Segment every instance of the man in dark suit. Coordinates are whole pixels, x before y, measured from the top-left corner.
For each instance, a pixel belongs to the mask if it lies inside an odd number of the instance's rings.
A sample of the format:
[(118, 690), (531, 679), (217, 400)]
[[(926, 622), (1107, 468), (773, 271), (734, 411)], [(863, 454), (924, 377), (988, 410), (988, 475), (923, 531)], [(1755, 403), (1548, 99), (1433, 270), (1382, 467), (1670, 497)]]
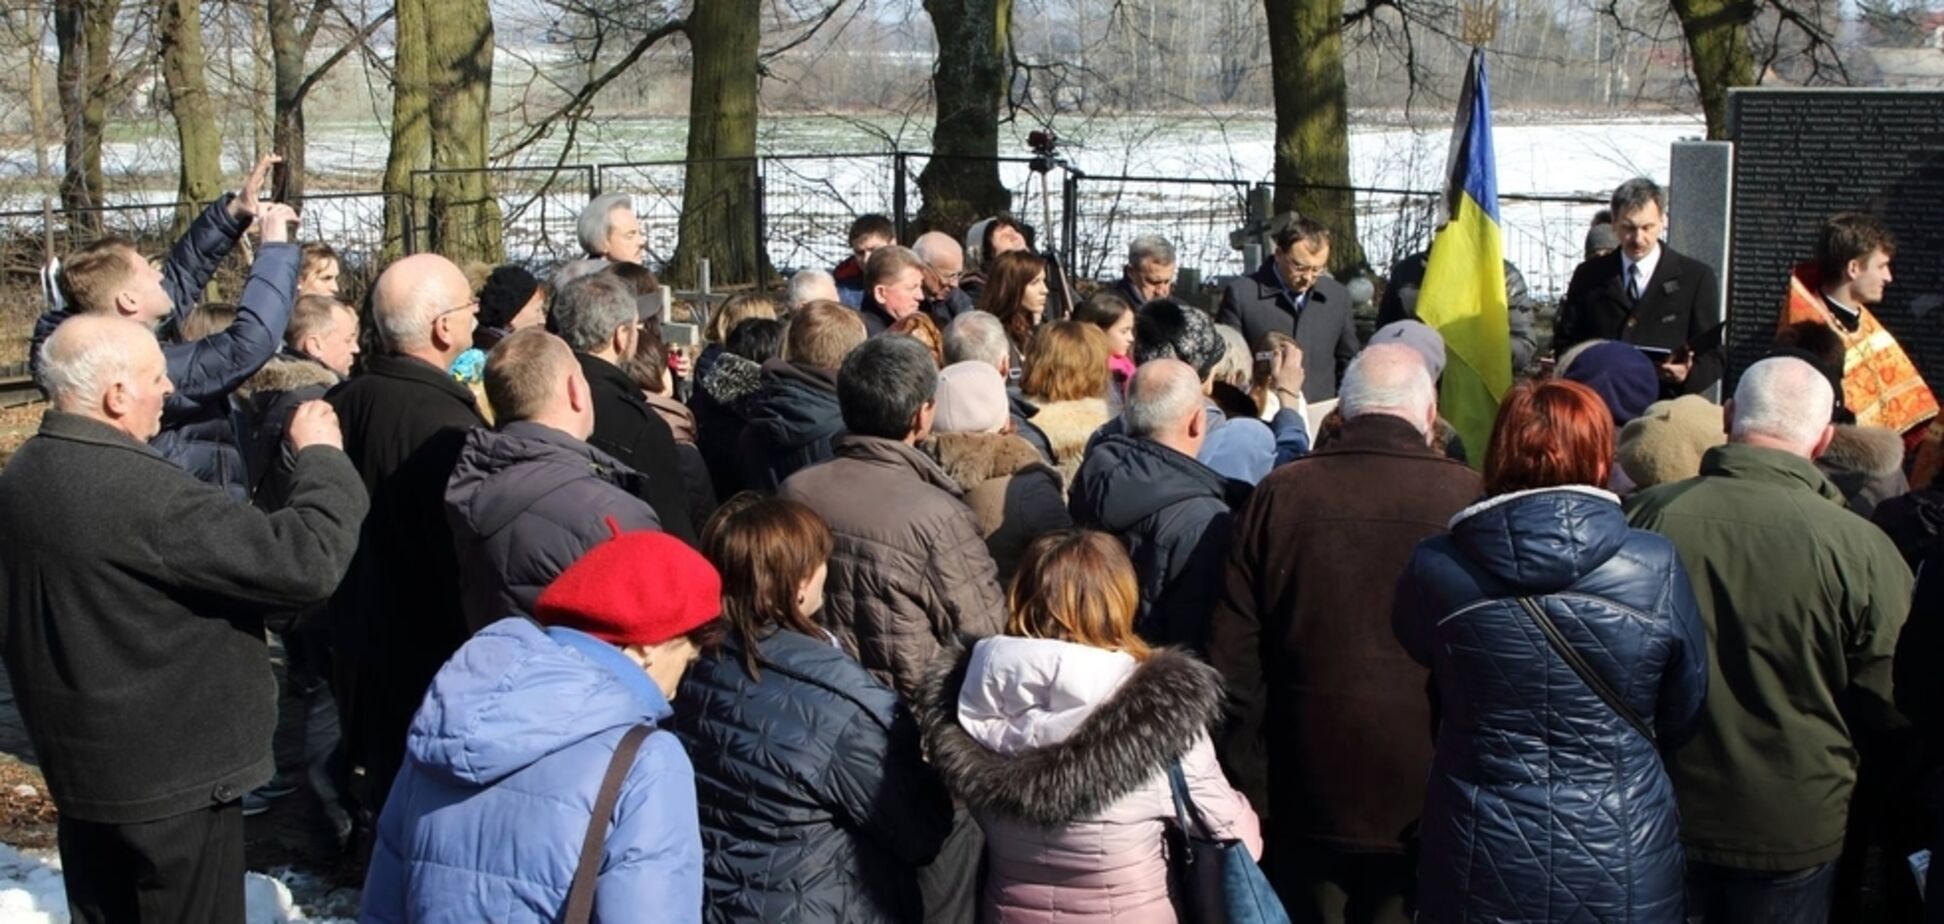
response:
[(1613, 228), (1621, 240), (1620, 250), (1578, 265), (1560, 308), (1554, 347), (1559, 354), (1585, 339), (1610, 339), (1640, 346), (1657, 362), (1664, 398), (1705, 391), (1723, 378), (1722, 323), (1716, 274), (1710, 267), (1677, 253), (1658, 240), (1665, 223), (1665, 195), (1659, 186), (1647, 178), (1636, 178), (1620, 185), (1612, 199)]
[(1321, 401), (1335, 397), (1339, 375), (1361, 348), (1354, 325), (1351, 299), (1343, 285), (1324, 274), (1330, 253), (1330, 231), (1311, 219), (1289, 216), (1272, 231), (1273, 257), (1252, 274), (1228, 281), (1215, 320), (1239, 329), (1254, 351), (1264, 352), (1266, 335), (1273, 331), (1294, 337), (1304, 356), (1305, 374), (1303, 390), (1306, 401)]

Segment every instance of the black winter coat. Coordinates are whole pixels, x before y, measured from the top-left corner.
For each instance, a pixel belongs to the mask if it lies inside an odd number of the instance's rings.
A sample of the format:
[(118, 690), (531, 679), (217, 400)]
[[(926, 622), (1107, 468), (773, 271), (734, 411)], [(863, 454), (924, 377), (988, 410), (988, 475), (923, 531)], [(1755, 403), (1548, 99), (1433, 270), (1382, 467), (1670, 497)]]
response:
[(723, 351), (706, 367), (698, 360), (696, 386), (688, 405), (695, 416), (697, 432), (696, 445), (703, 459), (718, 498), (728, 499), (746, 488), (740, 443), (752, 409), (752, 399), (762, 384), (760, 363)]
[(1662, 398), (1703, 392), (1724, 377), (1723, 322), (1716, 274), (1710, 266), (1685, 256), (1663, 244), (1651, 278), (1645, 281), (1638, 305), (1628, 295), (1620, 250), (1577, 266), (1559, 308), (1553, 349), (1560, 355), (1577, 343), (1597, 338), (1672, 350), (1685, 347), (1692, 350), (1693, 364), (1684, 383), (1662, 382)]
[(243, 463), (250, 475), (252, 498), (261, 509), (277, 509), (289, 495), (289, 479), (294, 460), (284, 441), (289, 422), (297, 407), (307, 401), (321, 399), (342, 380), (336, 373), (318, 361), (287, 350), (274, 357), (234, 393), (242, 430)]
[(1076, 524), (1109, 532), (1126, 545), (1140, 583), (1140, 605), (1135, 628), (1152, 645), (1186, 645), (1197, 652), (1205, 652), (1210, 612), (1221, 592), (1234, 536), (1233, 517), (1247, 502), (1253, 486), (1224, 477), (1197, 460), (1151, 440), (1112, 434), (1099, 438), (1089, 450), (1069, 491), (1069, 508)]
[[(300, 250), (295, 244), (277, 243), (260, 247), (240, 297), (238, 317), (230, 326), (195, 342), (176, 342), (166, 337), (162, 346), (168, 373), (175, 390), (165, 403), (161, 432), (151, 442), (163, 456), (206, 483), (222, 487), (234, 499), (248, 502), (253, 475), (246, 472), (240, 438), (231, 419), (230, 394), (264, 365), (281, 347), (292, 307), (300, 265)], [(228, 215), (229, 194), (207, 206), (172, 248), (162, 270), (162, 284), (175, 306), (171, 321), (179, 326), (198, 305), (212, 276), (248, 227)], [(45, 312), (36, 322), (30, 356), (37, 377), (39, 346), (73, 310)]]
[(531, 421), (513, 421), (495, 430), (476, 428), (468, 436), (447, 485), (445, 498), (463, 589), (462, 602), (468, 627), (473, 632), (509, 616), (532, 616), (538, 596), (562, 572), (595, 545), (613, 536), (615, 528), (626, 533), (660, 527), (654, 511), (637, 496), (639, 475), (606, 454), (564, 432)]
[(484, 425), (470, 390), (430, 363), (393, 353), (368, 359), (363, 373), (333, 391), (329, 396), (343, 427), (346, 449), (373, 499), (350, 573), (331, 600), (334, 652), (384, 687), (374, 692), (394, 714), (396, 741), (387, 730), (384, 744), (402, 754), (405, 726), (434, 673), (468, 636), (460, 602), (458, 567), (444, 505), (445, 488), (469, 429)]
[(234, 801), (271, 777), (276, 694), (264, 637), (264, 613), (312, 604), (328, 596), (350, 562), (367, 500), (349, 460), (336, 448), (312, 447), (297, 455), (287, 507), (268, 514), (188, 476), (149, 447), (92, 418), (49, 410), (37, 435), (12, 457), (0, 479), (0, 645), (15, 697), (53, 798), (64, 817), (111, 824), (147, 822)]
[(952, 801), (922, 758), (917, 725), (895, 693), (877, 681), (834, 643), (779, 629), (758, 641), (759, 679), (746, 673), (741, 642), (733, 638), (691, 667), (682, 680), (674, 726), (694, 764), (704, 852), (705, 920), (713, 922), (905, 922), (922, 918), (915, 869), (935, 857), (952, 823)]
[(750, 419), (741, 439), (745, 489), (774, 492), (788, 476), (833, 456), (833, 439), (844, 430), (836, 389), (835, 373), (778, 359), (762, 364), (762, 385), (750, 402)]
[(672, 430), (647, 402), (639, 387), (618, 366), (587, 354), (576, 354), (594, 399), (595, 429), (588, 442), (643, 477), (635, 482), (639, 497), (653, 509), (664, 531), (693, 546), (699, 541), (699, 528), (690, 515), (690, 493)]
[(1293, 303), (1278, 274), (1273, 260), (1267, 261), (1253, 273), (1227, 281), (1215, 320), (1241, 330), (1252, 349), (1261, 349), (1268, 332), (1279, 332), (1295, 338), (1304, 356), (1304, 398), (1314, 402), (1336, 397), (1338, 380), (1361, 347), (1355, 328), (1352, 302), (1343, 284), (1328, 276), (1316, 277), (1300, 309)]
[(1570, 487), (1505, 494), (1477, 504), (1454, 517), (1452, 533), (1422, 542), (1399, 583), (1392, 625), (1410, 656), (1429, 667), (1442, 715), (1422, 820), (1418, 883), (1419, 921), (1683, 921), (1685, 867), (1673, 786), (1656, 748), (1603, 701), (1552, 647), (1521, 599), (1543, 608), (1565, 639), (1654, 731), (1662, 748), (1675, 749), (1694, 731), (1708, 690), (1709, 657), (1698, 604), (1671, 541), (1629, 526), (1616, 498), (1597, 489)]

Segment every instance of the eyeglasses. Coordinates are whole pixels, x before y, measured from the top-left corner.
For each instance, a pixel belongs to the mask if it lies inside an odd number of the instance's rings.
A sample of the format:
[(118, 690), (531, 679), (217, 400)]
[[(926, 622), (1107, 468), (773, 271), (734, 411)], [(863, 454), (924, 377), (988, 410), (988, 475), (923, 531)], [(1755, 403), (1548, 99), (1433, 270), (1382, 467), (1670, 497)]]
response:
[(477, 296), (465, 303), (448, 308), (435, 315), (435, 319), (457, 312), (475, 309), (480, 305), (480, 300)]

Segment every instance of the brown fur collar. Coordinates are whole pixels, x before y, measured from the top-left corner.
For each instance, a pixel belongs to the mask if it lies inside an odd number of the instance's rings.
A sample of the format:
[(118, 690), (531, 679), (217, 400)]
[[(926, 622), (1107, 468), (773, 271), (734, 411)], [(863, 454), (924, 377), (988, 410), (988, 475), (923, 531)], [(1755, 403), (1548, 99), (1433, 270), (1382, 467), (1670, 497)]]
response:
[(1036, 467), (1047, 468), (1039, 453), (1021, 438), (1011, 434), (965, 433), (934, 434), (922, 447), (964, 490), (969, 491), (985, 481), (1012, 476)]

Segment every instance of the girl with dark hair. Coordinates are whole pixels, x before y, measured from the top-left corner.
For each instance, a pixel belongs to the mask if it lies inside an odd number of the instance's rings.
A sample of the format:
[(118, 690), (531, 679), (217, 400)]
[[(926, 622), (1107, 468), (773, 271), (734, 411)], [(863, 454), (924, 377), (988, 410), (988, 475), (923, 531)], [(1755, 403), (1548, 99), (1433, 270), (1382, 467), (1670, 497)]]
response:
[(761, 365), (780, 356), (786, 324), (773, 318), (748, 317), (733, 327), (724, 346), (711, 345), (715, 357), (708, 353), (696, 363), (697, 377), (688, 403), (695, 416), (697, 444), (718, 497), (730, 497), (745, 488), (740, 440), (749, 420), (750, 404), (762, 384)]
[(872, 678), (817, 622), (833, 539), (826, 525), (810, 508), (789, 500), (742, 494), (724, 504), (702, 532), (703, 552), (723, 575), (723, 616), (728, 636), (718, 651), (697, 660), (679, 688), (684, 710), (675, 723), (693, 761), (704, 851), (705, 920), (713, 922), (903, 922), (923, 917), (915, 869), (936, 855), (952, 821), (952, 803), (920, 754), (918, 728), (894, 692)]
[(1171, 924), (1176, 921), (1164, 849), (1165, 827), (1177, 817), (1169, 777), (1178, 766), (1190, 797), (1217, 839), (1244, 841), (1251, 854), (1261, 854), (1259, 824), (1247, 801), (1225, 781), (1206, 728), (1220, 717), (1223, 683), (1219, 674), (1187, 653), (1148, 647), (1132, 629), (1138, 594), (1133, 568), (1120, 543), (1105, 533), (1066, 529), (1042, 536), (1030, 546), (1009, 591), (1010, 620), (1006, 634), (977, 641), (970, 649), (948, 649), (932, 666), (918, 696), (929, 754), (955, 795), (968, 805), (985, 834), (988, 869), (980, 919), (997, 924), (1063, 921)]
[(1693, 589), (1669, 540), (1628, 526), (1617, 498), (1604, 489), (1612, 456), (1612, 415), (1595, 391), (1570, 381), (1521, 384), (1501, 404), (1484, 464), (1488, 497), (1454, 517), (1450, 534), (1420, 543), (1398, 586), (1392, 626), (1408, 654), (1430, 668), (1441, 715), (1424, 809), (1417, 877), (1419, 921), (1539, 920), (1564, 913), (1590, 920), (1683, 921), (1685, 869), (1675, 794), (1659, 753), (1685, 742), (1700, 716), (1708, 686), (1709, 656)]
[(1109, 290), (1101, 290), (1088, 297), (1076, 308), (1072, 320), (1093, 324), (1106, 335), (1110, 351), (1108, 366), (1116, 394), (1122, 394), (1137, 368), (1132, 353), (1135, 336), (1135, 310), (1125, 299)]

